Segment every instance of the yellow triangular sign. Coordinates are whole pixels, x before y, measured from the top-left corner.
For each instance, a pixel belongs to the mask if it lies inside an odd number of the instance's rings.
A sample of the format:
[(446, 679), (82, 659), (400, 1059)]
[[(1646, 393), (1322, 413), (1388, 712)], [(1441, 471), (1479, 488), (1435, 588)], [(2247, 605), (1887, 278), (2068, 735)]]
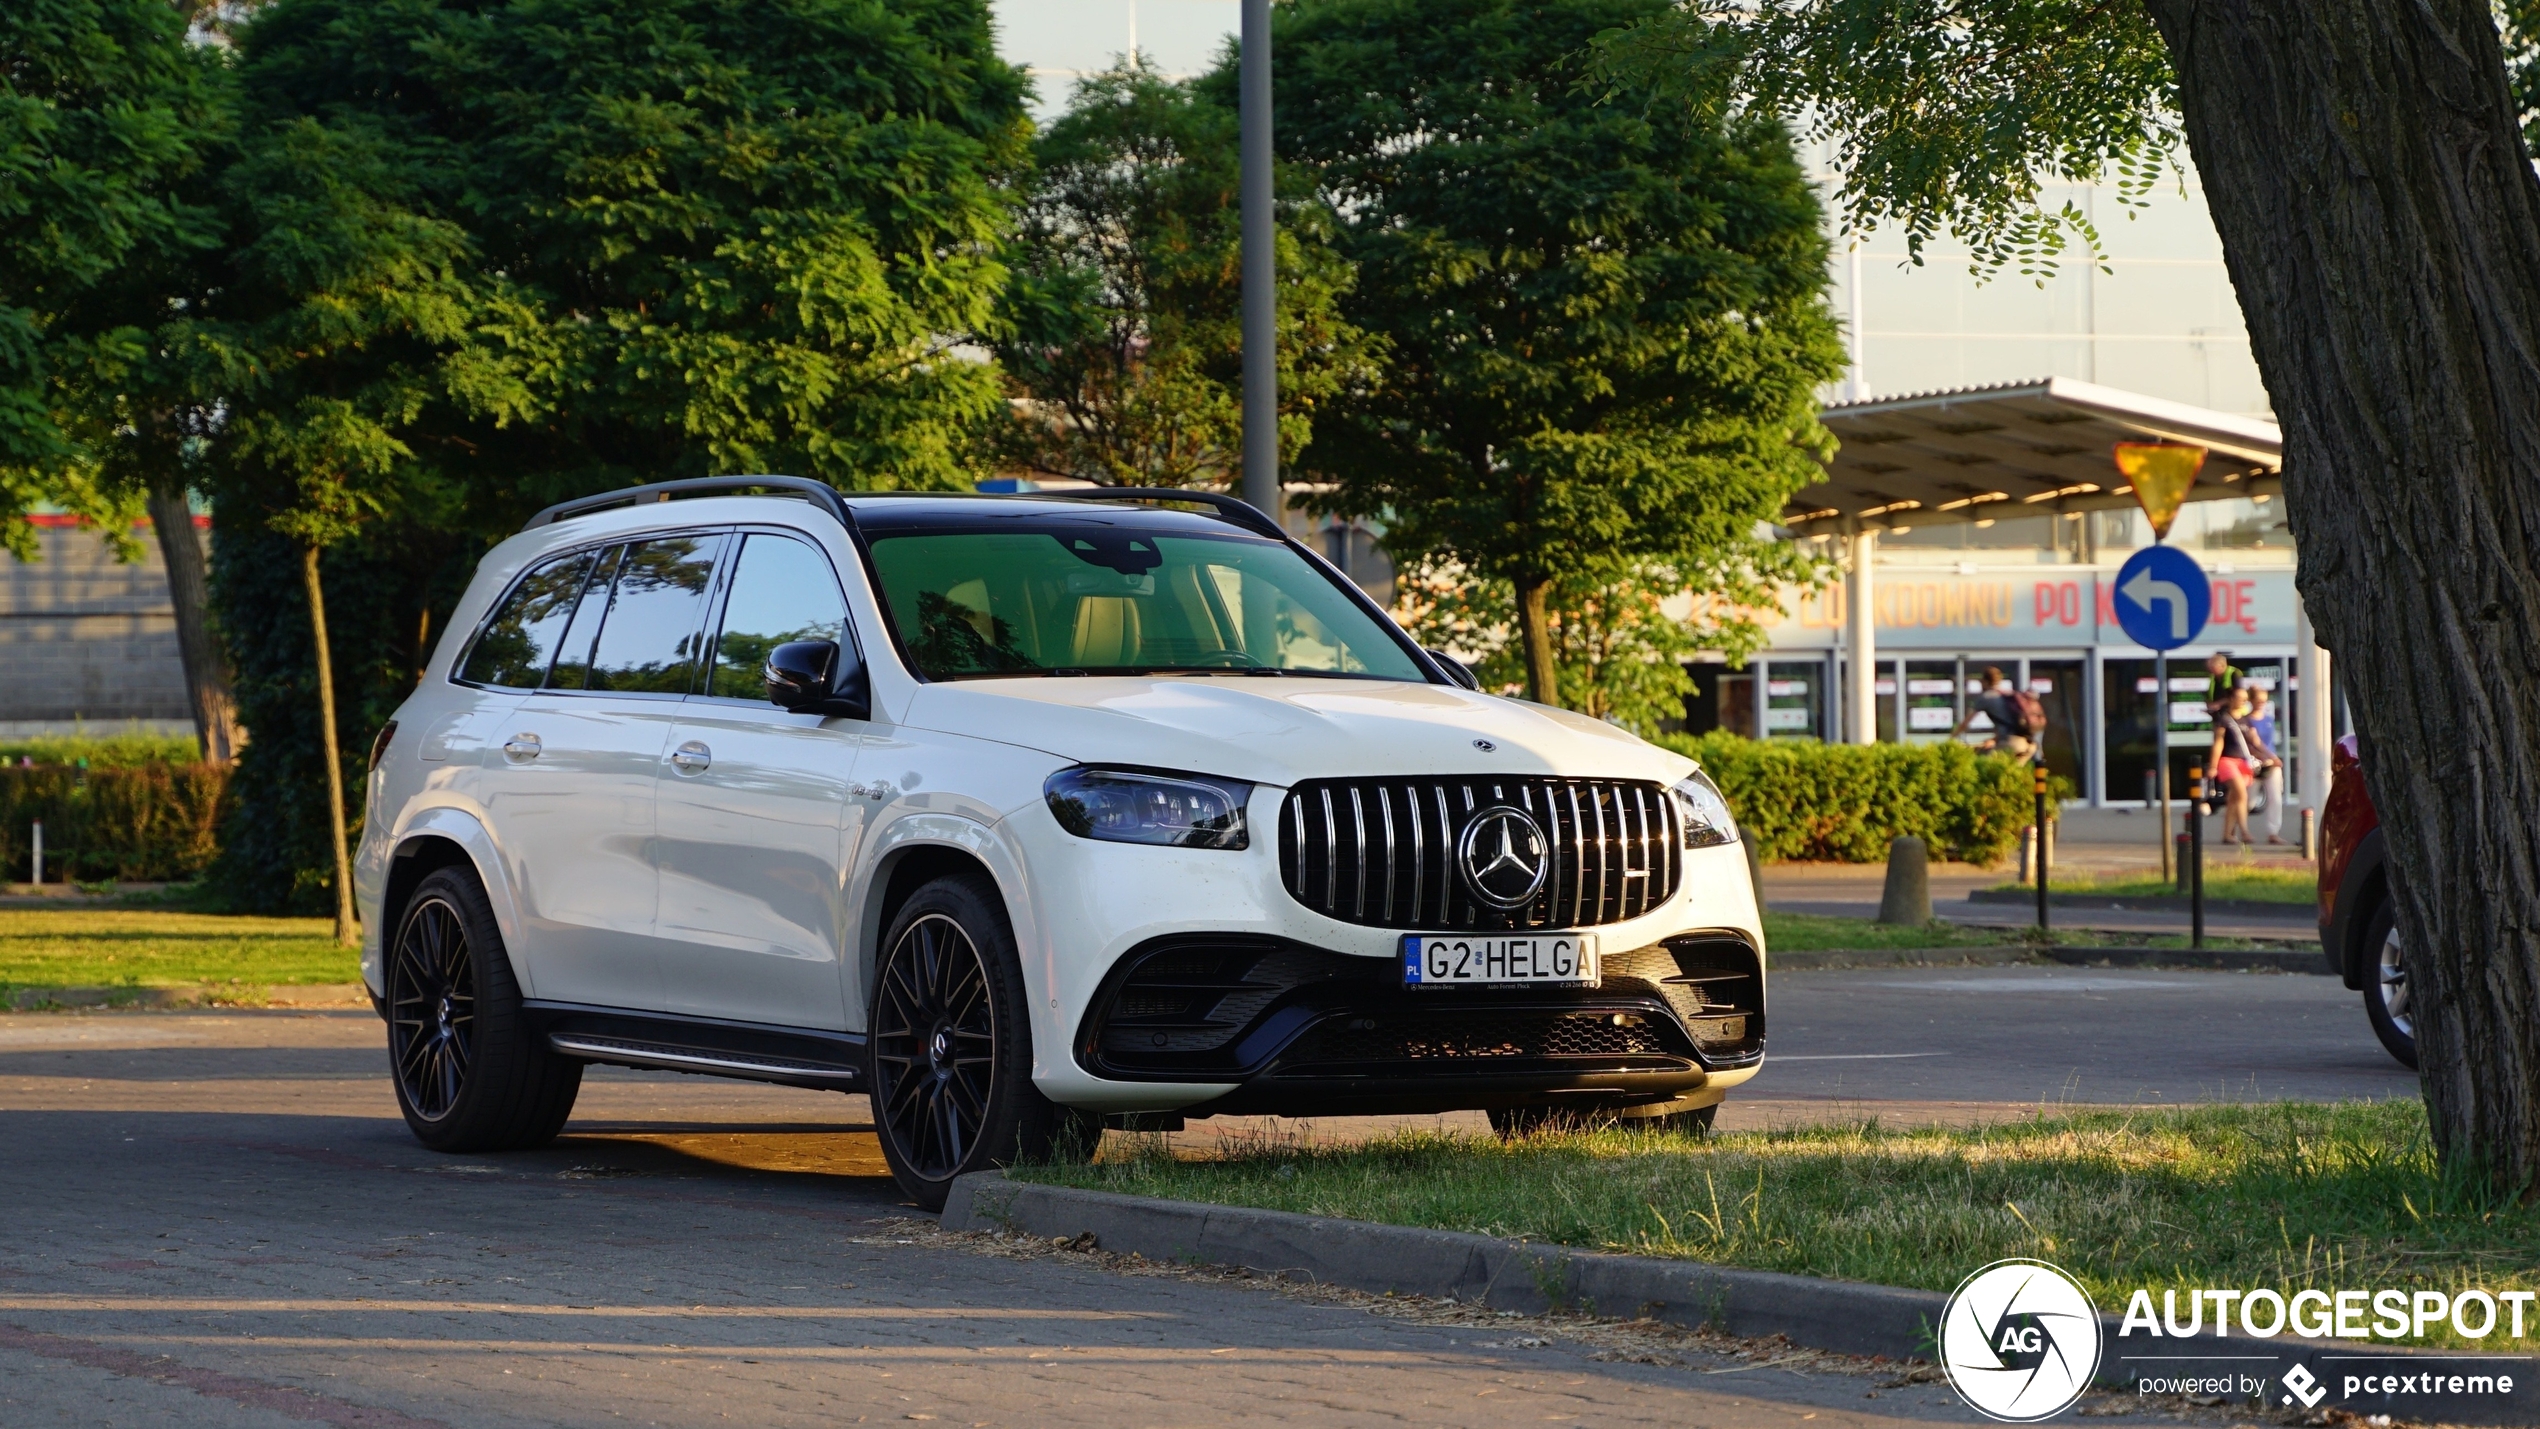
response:
[(2207, 453), (2204, 447), (2171, 443), (2117, 443), (2114, 447), (2114, 464), (2127, 479), (2153, 528), (2156, 540), (2165, 540), (2176, 514), (2195, 480)]

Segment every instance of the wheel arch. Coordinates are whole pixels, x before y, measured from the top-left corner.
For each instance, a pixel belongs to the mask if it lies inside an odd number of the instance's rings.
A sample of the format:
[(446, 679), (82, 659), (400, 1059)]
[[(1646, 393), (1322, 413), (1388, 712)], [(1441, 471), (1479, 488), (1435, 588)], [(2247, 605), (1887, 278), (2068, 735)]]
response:
[(364, 969), (374, 1001), (385, 995), (386, 960), (408, 899), (426, 876), (442, 868), (465, 867), (474, 874), (494, 913), (514, 979), (526, 996), (536, 996), (528, 967), (520, 955), (520, 921), (512, 890), (499, 874), (502, 864), (489, 830), (472, 815), (460, 809), (438, 808), (424, 811), (398, 836), (390, 857), (377, 916), (380, 965)]
[(865, 896), (857, 901), (853, 966), (856, 974), (854, 1017), (863, 1020), (883, 939), (907, 899), (926, 883), (945, 876), (976, 877), (990, 889), (1020, 948), (1027, 911), (1016, 895), (1015, 863), (991, 829), (970, 819), (946, 815), (906, 817), (889, 827), (864, 883)]

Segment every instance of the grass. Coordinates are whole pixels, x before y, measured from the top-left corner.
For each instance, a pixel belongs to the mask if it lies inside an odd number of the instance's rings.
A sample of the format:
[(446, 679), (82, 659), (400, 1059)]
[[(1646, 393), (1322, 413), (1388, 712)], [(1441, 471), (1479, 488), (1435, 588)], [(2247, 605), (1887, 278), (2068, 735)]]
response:
[(358, 980), (357, 953), (336, 945), (327, 919), (242, 917), (147, 909), (9, 909), (0, 909), (0, 993), (52, 988), (235, 985), (251, 987), (345, 983)]
[[(2317, 902), (2316, 874), (2307, 867), (2296, 870), (2258, 866), (2232, 867), (2226, 855), (2219, 861), (2209, 849), (2204, 886), (2208, 899), (2232, 899), (2305, 905)], [(2053, 892), (2139, 898), (2180, 896), (2176, 881), (2155, 875), (2097, 879), (2087, 874), (2067, 875), (2050, 870), (2050, 887)], [(2026, 892), (2032, 885), (2014, 882), (1997, 885), (2000, 890)]]
[(1548, 1134), (1506, 1143), (1484, 1134), (1409, 1133), (1346, 1149), (1273, 1138), (1229, 1139), (1216, 1159), (1175, 1160), (1159, 1138), (1113, 1139), (1097, 1164), (1029, 1166), (1018, 1177), (1131, 1194), (1283, 1210), (1942, 1291), (1979, 1266), (2010, 1255), (2046, 1258), (2078, 1276), (2106, 1311), (2121, 1312), (2135, 1289), (2272, 1286), (2289, 1297), (2297, 1289), (2540, 1288), (2540, 1219), (2467, 1174), (2436, 1167), (2421, 1105), (2396, 1101), (2058, 1112), (1976, 1129), (1887, 1129), (1874, 1119), (1712, 1137), (1616, 1130)]
[(1776, 951), (1873, 950), (2002, 946), (2020, 941), (2010, 930), (1962, 927), (1936, 921), (1922, 926), (1889, 925), (1856, 918), (1766, 911), (1762, 916), (1768, 949)]

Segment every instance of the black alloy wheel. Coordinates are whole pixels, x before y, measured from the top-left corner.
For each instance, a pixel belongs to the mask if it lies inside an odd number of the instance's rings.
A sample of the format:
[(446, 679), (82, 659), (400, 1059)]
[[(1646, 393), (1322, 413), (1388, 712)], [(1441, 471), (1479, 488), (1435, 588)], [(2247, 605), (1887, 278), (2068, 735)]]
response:
[(2379, 1041), (2395, 1060), (2412, 1070), (2418, 1069), (2418, 1052), (2413, 1030), (2414, 1015), (2411, 986), (2403, 956), (2404, 948), (2395, 923), (2395, 905), (2386, 895), (2378, 904), (2366, 928), (2364, 945), (2363, 996), (2369, 1021)]
[(445, 1119), (456, 1106), (463, 1090), (475, 1039), (475, 979), (469, 944), (459, 911), (446, 896), (437, 895), (411, 905), (392, 958), (389, 976), (389, 1035), (391, 1058), (401, 1100), (413, 1115), (434, 1123)]
[(876, 967), (869, 1020), (870, 1094), (878, 1138), (897, 1183), (923, 1209), (940, 1210), (958, 1175), (1048, 1157), (1057, 1142), (1089, 1143), (1087, 1119), (1051, 1104), (1032, 1084), (1028, 1004), (1009, 926), (994, 892), (980, 880), (946, 876), (920, 887), (896, 915)]
[(411, 1132), (429, 1148), (447, 1152), (482, 1152), (535, 1147), (553, 1139), (569, 1116), (578, 1092), (584, 1063), (554, 1053), (532, 1027), (490, 904), (471, 870), (452, 866), (423, 878), (400, 914), (386, 958), (387, 1039), (394, 1089)]
[(948, 1180), (969, 1159), (983, 1137), (999, 1057), (996, 1018), (985, 969), (975, 944), (957, 922), (941, 913), (927, 913), (904, 929), (883, 972), (874, 1036), (880, 1116), (889, 1123), (911, 1170), (923, 1180)]

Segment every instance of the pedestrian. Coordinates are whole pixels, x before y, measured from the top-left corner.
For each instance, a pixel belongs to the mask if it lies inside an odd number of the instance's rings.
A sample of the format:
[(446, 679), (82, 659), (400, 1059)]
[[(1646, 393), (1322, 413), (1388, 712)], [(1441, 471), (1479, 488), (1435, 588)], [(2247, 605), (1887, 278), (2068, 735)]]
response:
[(2222, 842), (2250, 844), (2248, 813), (2250, 783), (2256, 771), (2257, 761), (2245, 723), (2251, 708), (2247, 691), (2233, 691), (2216, 717), (2209, 764), (2215, 778), (2226, 790)]
[(1996, 667), (1987, 666), (1982, 672), (1982, 692), (1970, 705), (1968, 713), (1951, 732), (1953, 738), (1967, 729), (1978, 715), (1986, 717), (1994, 734), (1979, 747), (1987, 751), (2005, 753), (2024, 761), (2033, 757), (2037, 748), (2036, 737), (2042, 731), (2044, 722), (2042, 706), (2033, 696), (2016, 693), (2012, 682)]
[(2250, 689), (2251, 714), (2244, 724), (2260, 763), (2259, 776), (2263, 802), (2263, 823), (2268, 844), (2281, 846), (2284, 811), (2285, 762), (2281, 756), (2276, 718), (2270, 692), (2265, 686), (2253, 684)]
[(2208, 655), (2206, 662), (2207, 679), (2204, 702), (2208, 715), (2218, 719), (2227, 709), (2233, 692), (2246, 684), (2246, 673), (2231, 663), (2230, 652), (2218, 650)]

